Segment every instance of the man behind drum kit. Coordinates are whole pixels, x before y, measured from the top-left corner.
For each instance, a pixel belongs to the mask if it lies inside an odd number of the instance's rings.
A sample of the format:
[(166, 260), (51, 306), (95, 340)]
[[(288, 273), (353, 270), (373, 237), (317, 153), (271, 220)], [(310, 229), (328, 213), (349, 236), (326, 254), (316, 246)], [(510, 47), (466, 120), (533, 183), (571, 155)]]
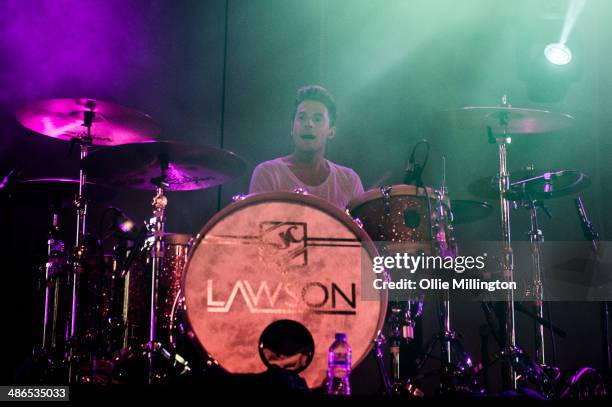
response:
[(316, 85), (307, 85), (298, 90), (295, 105), (291, 135), (294, 143), (294, 151), (290, 155), (263, 162), (255, 168), (250, 182), (249, 193), (277, 191), (290, 191), (300, 188), (311, 194), (322, 198), (344, 210), (350, 200), (364, 192), (362, 183), (357, 173), (352, 169), (336, 164), (324, 158), (328, 141), (335, 137), (336, 106), (333, 96), (326, 88)]

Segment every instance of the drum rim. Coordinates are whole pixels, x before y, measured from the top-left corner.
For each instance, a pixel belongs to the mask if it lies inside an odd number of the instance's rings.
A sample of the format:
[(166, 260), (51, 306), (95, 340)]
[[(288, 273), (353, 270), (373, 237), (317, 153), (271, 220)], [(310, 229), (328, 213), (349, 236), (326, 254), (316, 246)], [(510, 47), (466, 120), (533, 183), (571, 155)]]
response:
[[(390, 195), (391, 197), (400, 196), (411, 196), (424, 198), (427, 196), (423, 193), (418, 193), (426, 188), (428, 194), (430, 199), (436, 199), (436, 190), (431, 187), (420, 187), (418, 188), (414, 185), (398, 184), (391, 185), (370, 189), (351, 200), (346, 206), (351, 213), (366, 204), (372, 201), (383, 199), (381, 188), (387, 187), (391, 187)], [(444, 204), (448, 207), (448, 204), (445, 200)]]
[[(305, 202), (325, 212), (340, 221), (346, 220), (345, 224), (356, 236), (372, 258), (379, 255), (376, 246), (370, 237), (356, 222), (349, 214), (323, 199), (312, 195), (281, 191), (252, 194), (242, 200), (231, 203), (215, 214), (202, 228), (195, 237), (189, 251), (187, 260), (181, 278), (180, 292), (186, 307), (185, 286), (185, 281), (196, 249), (207, 234), (216, 224), (230, 214), (244, 207), (261, 202)], [(359, 366), (374, 348), (375, 341), (384, 328), (388, 305), (388, 290), (381, 290), (381, 310), (379, 314), (375, 334), (361, 357), (352, 363), (353, 368)], [(188, 312), (184, 312), (185, 331), (190, 341), (205, 355), (224, 371), (228, 372), (214, 355), (210, 354), (203, 343), (198, 337), (193, 329)]]

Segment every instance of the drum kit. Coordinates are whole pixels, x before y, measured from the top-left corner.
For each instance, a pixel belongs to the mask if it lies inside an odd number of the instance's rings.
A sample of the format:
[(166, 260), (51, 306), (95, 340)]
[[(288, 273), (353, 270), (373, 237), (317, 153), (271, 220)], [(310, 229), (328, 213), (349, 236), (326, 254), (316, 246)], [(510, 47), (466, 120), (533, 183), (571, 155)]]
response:
[[(375, 255), (405, 252), (457, 255), (454, 226), (482, 219), (494, 213), (494, 206), (487, 202), (450, 199), (446, 185), (436, 189), (423, 185), (418, 165), (403, 184), (372, 189), (351, 201), (345, 212), (301, 190), (238, 196), (204, 225), (196, 237), (166, 232), (167, 192), (199, 190), (221, 185), (245, 173), (246, 163), (232, 152), (204, 145), (158, 140), (161, 129), (150, 116), (115, 104), (89, 99), (56, 99), (33, 103), (17, 112), (17, 121), (32, 131), (80, 146), (79, 179), (52, 178), (15, 180), (8, 189), (10, 193), (49, 198), (53, 212), (45, 267), (41, 340), (35, 355), (44, 362), (43, 380), (65, 383), (162, 383), (181, 376), (211, 369), (234, 374), (258, 374), (274, 368), (300, 375), (311, 389), (325, 381), (327, 349), (336, 332), (345, 332), (352, 347), (354, 366), (360, 363), (371, 351), (376, 353), (386, 394), (420, 394), (418, 387), (400, 371), (400, 345), (414, 338), (415, 321), (423, 314), (423, 298), (401, 300), (381, 289), (370, 302), (361, 299), (371, 281), (362, 271), (372, 264)], [(550, 132), (571, 125), (572, 116), (539, 110), (511, 107), (504, 96), (501, 106), (465, 108), (438, 112), (438, 120), (449, 126), (485, 132), (498, 149), (499, 173), (470, 184), (469, 191), (486, 200), (499, 199), (503, 250), (502, 273), (507, 282), (514, 280), (509, 208), (518, 202), (531, 213), (530, 238), (536, 255), (544, 238), (536, 217), (545, 200), (576, 193), (588, 185), (588, 177), (577, 170), (507, 171), (507, 150), (511, 137)], [(508, 289), (498, 356), (505, 361), (510, 388), (516, 389), (525, 380), (533, 379), (544, 396), (553, 397), (544, 350), (544, 324), (540, 324), (536, 362), (530, 360), (516, 344), (514, 292)], [(478, 392), (478, 370), (459, 342), (459, 335), (451, 329), (450, 300), (446, 292), (439, 300), (440, 332), (429, 344), (425, 357), (431, 356), (435, 343), (440, 343), (442, 366), (440, 372), (441, 392), (464, 391)], [(151, 217), (140, 229), (118, 209), (110, 206), (102, 216), (115, 215), (110, 234), (94, 241), (88, 233), (88, 206), (119, 188), (151, 190)], [(66, 248), (59, 225), (58, 202), (71, 197), (77, 222), (73, 249)], [(538, 287), (535, 313), (538, 321), (544, 320), (543, 290), (538, 262), (534, 285)], [(111, 235), (117, 238), (112, 255), (104, 255), (101, 243)], [(383, 346), (388, 346), (392, 367), (387, 371)]]

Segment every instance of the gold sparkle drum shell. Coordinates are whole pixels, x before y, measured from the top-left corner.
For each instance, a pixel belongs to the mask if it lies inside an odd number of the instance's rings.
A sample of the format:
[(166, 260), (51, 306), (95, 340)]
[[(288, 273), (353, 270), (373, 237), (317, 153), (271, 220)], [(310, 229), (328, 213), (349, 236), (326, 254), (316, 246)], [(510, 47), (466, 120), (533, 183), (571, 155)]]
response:
[[(353, 366), (358, 365), (370, 351), (384, 321), (387, 302), (387, 291), (375, 291), (374, 300), (371, 294), (372, 281), (378, 277), (371, 272), (373, 259), (377, 252), (370, 238), (346, 213), (317, 197), (287, 192), (272, 192), (253, 195), (231, 204), (216, 215), (203, 227), (191, 249), (183, 277), (184, 313), (191, 338), (226, 370), (231, 373), (263, 373), (267, 368), (259, 356), (258, 346), (261, 333), (271, 324), (280, 320), (291, 320), (302, 324), (312, 335), (315, 345), (313, 361), (301, 374), (311, 388), (321, 385), (326, 376), (328, 350), (337, 332), (345, 332), (353, 352)], [(364, 291), (369, 291), (368, 301), (361, 297)]]
[[(444, 229), (448, 223), (446, 219), (439, 214), (436, 199), (436, 191), (430, 187), (418, 188), (413, 185), (406, 185), (400, 184), (368, 190), (361, 195), (355, 198), (347, 205), (352, 216), (360, 220), (364, 229), (371, 238), (379, 242), (379, 248), (388, 254), (402, 252), (413, 253), (418, 252), (431, 253), (431, 240), (438, 242), (448, 239), (444, 234)], [(451, 206), (446, 198), (442, 203), (447, 210)], [(436, 230), (436, 235), (432, 237), (430, 223)]]

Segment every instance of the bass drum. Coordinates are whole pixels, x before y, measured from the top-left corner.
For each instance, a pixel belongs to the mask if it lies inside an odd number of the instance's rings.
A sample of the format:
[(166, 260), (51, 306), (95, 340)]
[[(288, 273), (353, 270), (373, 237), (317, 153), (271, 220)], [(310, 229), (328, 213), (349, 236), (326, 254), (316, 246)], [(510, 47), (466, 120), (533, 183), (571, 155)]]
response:
[[(189, 334), (222, 368), (231, 373), (261, 373), (268, 369), (260, 357), (259, 343), (262, 332), (274, 332), (279, 323), (301, 324), (311, 334), (314, 344), (313, 360), (300, 374), (311, 388), (322, 384), (326, 376), (328, 350), (337, 332), (345, 332), (352, 349), (353, 366), (358, 365), (369, 352), (383, 325), (387, 303), (387, 292), (372, 289), (373, 278), (377, 278), (372, 271), (373, 257), (378, 254), (368, 235), (345, 213), (320, 198), (289, 192), (272, 192), (254, 195), (233, 203), (214, 216), (201, 230), (191, 251), (183, 277), (184, 316)], [(275, 358), (282, 359), (285, 355), (276, 354)], [(290, 337), (277, 339), (292, 341)]]

